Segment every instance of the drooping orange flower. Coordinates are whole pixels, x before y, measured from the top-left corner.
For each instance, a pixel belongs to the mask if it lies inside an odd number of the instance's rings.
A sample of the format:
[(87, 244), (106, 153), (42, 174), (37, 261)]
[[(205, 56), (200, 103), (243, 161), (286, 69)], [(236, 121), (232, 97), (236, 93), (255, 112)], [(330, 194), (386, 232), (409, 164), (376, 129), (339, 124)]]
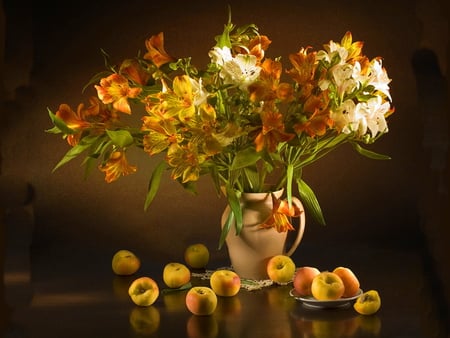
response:
[(89, 99), (90, 105), (86, 107), (83, 103), (79, 104), (75, 113), (68, 104), (61, 104), (55, 115), (65, 123), (67, 127), (73, 130), (73, 133), (67, 135), (67, 142), (72, 146), (77, 145), (83, 132), (89, 129), (94, 132), (99, 129), (105, 129), (108, 122), (113, 121), (117, 118), (114, 113), (110, 112), (96, 97), (92, 97)]
[(292, 139), (295, 135), (288, 133), (286, 133), (283, 121), (283, 116), (280, 112), (276, 112), (271, 110), (261, 112), (262, 126), (261, 130), (255, 139), (256, 151), (260, 151), (266, 148), (270, 152), (275, 152), (276, 149), (279, 143), (288, 141)]
[(119, 72), (124, 76), (138, 84), (142, 85), (146, 85), (151, 77), (151, 73), (146, 69), (135, 59), (125, 59), (121, 64)]
[(107, 162), (103, 164), (99, 165), (99, 170), (105, 173), (105, 181), (108, 183), (115, 181), (121, 177), (121, 176), (125, 176), (136, 172), (137, 167), (129, 164), (125, 155), (125, 151), (114, 151), (110, 156)]
[(131, 109), (128, 100), (130, 98), (135, 98), (141, 93), (142, 89), (137, 87), (130, 87), (127, 79), (123, 76), (119, 74), (115, 73), (100, 80), (100, 85), (95, 85), (98, 95), (100, 99), (104, 104), (108, 104), (112, 103), (114, 108), (115, 109), (120, 112), (128, 114), (131, 114)]
[(290, 207), (287, 200), (278, 199), (272, 194), (273, 203), (273, 207), (271, 215), (260, 225), (264, 228), (275, 228), (279, 233), (284, 232), (295, 229), (291, 223), (289, 218), (295, 217), (299, 217), (303, 211), (300, 208), (299, 202), (297, 199), (293, 198), (292, 202)]
[(149, 38), (145, 42), (148, 52), (144, 55), (144, 59), (152, 61), (158, 68), (165, 64), (176, 60), (166, 52), (164, 46), (164, 35), (162, 31), (160, 33)]

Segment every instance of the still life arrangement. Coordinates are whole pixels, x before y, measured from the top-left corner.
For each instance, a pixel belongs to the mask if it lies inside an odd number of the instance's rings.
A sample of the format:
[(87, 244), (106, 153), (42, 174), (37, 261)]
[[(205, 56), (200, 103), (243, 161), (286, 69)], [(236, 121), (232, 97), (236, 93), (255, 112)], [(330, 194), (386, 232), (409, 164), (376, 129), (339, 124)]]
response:
[(146, 155), (157, 161), (149, 177), (148, 192), (143, 204), (146, 210), (157, 195), (161, 181), (167, 174), (189, 191), (195, 193), (198, 179), (209, 174), (218, 194), (227, 197), (228, 212), (222, 223), (219, 247), (223, 246), (230, 234), (242, 235), (245, 223), (245, 205), (242, 201), (247, 194), (261, 193), (270, 198), (270, 204), (257, 224), (259, 228), (280, 234), (295, 230), (291, 219), (304, 216), (305, 211), (320, 224), (325, 222), (318, 200), (302, 174), (302, 170), (344, 144), (350, 144), (357, 153), (373, 159), (389, 159), (364, 147), (373, 143), (388, 131), (387, 119), (394, 111), (389, 87), (390, 79), (380, 57), (370, 58), (362, 53), (363, 42), (354, 40), (349, 31), (337, 42), (331, 40), (319, 50), (297, 46), (287, 58), (267, 56), (271, 40), (253, 24), (237, 26), (231, 22), (231, 13), (222, 33), (216, 36), (208, 53), (211, 62), (199, 69), (190, 57), (175, 58), (164, 48), (164, 33), (156, 34), (145, 41), (146, 50), (113, 65), (105, 52), (106, 69), (92, 77), (87, 86), (95, 89), (96, 94), (74, 108), (64, 103), (55, 110), (48, 109), (53, 126), (47, 132), (61, 135), (71, 147), (55, 167), (59, 168), (82, 155), (87, 174), (96, 167), (105, 174), (108, 184), (139, 169), (127, 158), (127, 151), (135, 146)]

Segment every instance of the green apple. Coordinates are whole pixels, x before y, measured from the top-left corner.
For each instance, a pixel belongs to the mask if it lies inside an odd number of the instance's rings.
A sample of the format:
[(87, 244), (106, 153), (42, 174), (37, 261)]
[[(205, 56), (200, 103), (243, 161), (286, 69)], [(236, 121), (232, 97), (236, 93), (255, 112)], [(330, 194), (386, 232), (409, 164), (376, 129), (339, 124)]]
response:
[(195, 315), (203, 316), (210, 315), (214, 312), (217, 306), (218, 299), (215, 293), (211, 288), (204, 286), (194, 286), (187, 292), (185, 300), (186, 306), (191, 313)]
[(131, 275), (138, 271), (141, 265), (140, 260), (133, 252), (128, 250), (123, 249), (118, 251), (113, 255), (112, 262), (112, 269), (115, 274), (120, 275)]
[(239, 276), (236, 272), (224, 269), (220, 269), (213, 272), (210, 278), (210, 283), (211, 287), (215, 293), (219, 296), (230, 297), (235, 295), (239, 292), (241, 285), (241, 280)]
[(295, 274), (296, 266), (292, 259), (289, 256), (280, 254), (281, 255), (276, 255), (270, 258), (266, 266), (267, 270), (267, 274), (272, 281), (278, 284), (286, 284), (292, 280)]
[(158, 285), (155, 280), (149, 277), (141, 277), (134, 280), (131, 284), (128, 290), (128, 293), (132, 300), (136, 305), (143, 306), (150, 306), (155, 302), (159, 295), (159, 289)]
[(190, 281), (191, 275), (190, 271), (187, 266), (181, 263), (175, 262), (170, 263), (166, 264), (163, 270), (163, 280), (166, 285), (170, 288), (178, 288), (186, 284)]
[(336, 273), (327, 271), (323, 271), (315, 277), (312, 282), (311, 289), (312, 296), (318, 300), (324, 301), (329, 300), (335, 300), (341, 298), (344, 293), (345, 289), (344, 283), (340, 277)]
[(205, 268), (209, 261), (210, 255), (208, 248), (204, 244), (200, 243), (190, 244), (185, 250), (184, 255), (185, 262), (191, 267), (195, 269), (200, 269)]

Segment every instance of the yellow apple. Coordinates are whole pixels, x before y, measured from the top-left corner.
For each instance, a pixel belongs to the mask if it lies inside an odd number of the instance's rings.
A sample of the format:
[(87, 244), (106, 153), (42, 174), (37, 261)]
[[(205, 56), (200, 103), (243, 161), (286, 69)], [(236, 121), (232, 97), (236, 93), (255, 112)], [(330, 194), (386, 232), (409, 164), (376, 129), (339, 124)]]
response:
[(134, 307), (131, 312), (129, 318), (130, 325), (135, 333), (141, 336), (148, 336), (155, 332), (159, 328), (160, 322), (160, 315), (159, 311), (156, 307), (151, 306), (147, 307)]
[(211, 288), (204, 286), (194, 286), (187, 292), (185, 300), (186, 306), (192, 314), (202, 316), (207, 315), (211, 315), (215, 310), (218, 302), (217, 297), (215, 293)]
[(155, 302), (159, 295), (159, 288), (155, 280), (149, 277), (141, 277), (134, 280), (131, 284), (128, 290), (128, 293), (132, 300), (136, 305), (143, 306), (150, 306)]
[(295, 264), (289, 256), (280, 254), (281, 255), (276, 255), (270, 258), (267, 264), (267, 274), (272, 281), (279, 284), (285, 284), (292, 281), (296, 268)]
[(213, 291), (219, 296), (230, 297), (235, 295), (239, 292), (241, 285), (241, 280), (239, 276), (236, 272), (224, 269), (220, 269), (213, 272), (210, 278), (210, 285)]
[(369, 315), (373, 314), (377, 312), (381, 306), (381, 299), (378, 292), (375, 290), (370, 290), (366, 292), (359, 296), (356, 300), (353, 306), (356, 311), (360, 314), (365, 315)]
[(359, 291), (360, 287), (360, 283), (358, 279), (351, 269), (345, 267), (339, 266), (341, 267), (337, 267), (332, 271), (335, 273), (342, 279), (345, 288), (344, 293), (342, 297), (346, 298), (355, 296)]
[(170, 288), (178, 288), (186, 284), (190, 281), (191, 275), (190, 271), (187, 266), (181, 263), (175, 262), (170, 263), (166, 264), (163, 270), (163, 280), (166, 285)]
[(303, 296), (310, 296), (312, 295), (311, 291), (311, 287), (313, 279), (319, 274), (320, 274), (320, 270), (315, 267), (307, 266), (302, 266), (297, 269), (294, 275), (293, 284), (295, 290), (298, 295)]
[(335, 300), (341, 298), (345, 290), (344, 284), (341, 278), (337, 274), (328, 271), (324, 271), (319, 274), (315, 276), (312, 282), (311, 289), (312, 296), (318, 300), (324, 301), (329, 300)]
[(185, 262), (192, 268), (196, 269), (200, 269), (205, 268), (209, 261), (210, 255), (208, 248), (204, 244), (200, 243), (190, 244), (185, 250), (184, 255)]
[(134, 253), (128, 250), (118, 250), (113, 256), (112, 261), (112, 269), (115, 274), (120, 275), (131, 275), (137, 272), (141, 265), (140, 260)]

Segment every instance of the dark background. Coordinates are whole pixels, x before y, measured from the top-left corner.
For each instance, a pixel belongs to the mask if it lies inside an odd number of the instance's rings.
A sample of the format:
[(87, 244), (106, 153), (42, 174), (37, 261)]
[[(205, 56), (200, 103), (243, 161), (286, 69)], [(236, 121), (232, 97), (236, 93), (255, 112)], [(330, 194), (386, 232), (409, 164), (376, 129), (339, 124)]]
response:
[[(370, 3), (361, 1), (260, 1), (256, 4), (245, 1), (217, 1), (163, 2), (129, 0), (118, 4), (104, 0), (64, 2), (4, 0), (4, 62), (0, 71), (2, 83), (1, 176), (30, 183), (34, 190), (33, 208), (34, 212), (33, 249), (57, 252), (97, 248), (113, 251), (120, 247), (133, 249), (157, 260), (177, 257), (187, 244), (200, 240), (209, 245), (215, 258), (226, 258), (226, 249), (215, 251), (219, 235), (219, 220), (226, 201), (216, 196), (207, 176), (199, 181), (199, 196), (192, 196), (167, 177), (151, 207), (144, 213), (143, 205), (149, 174), (156, 161), (139, 152), (130, 155), (130, 161), (138, 164), (138, 173), (111, 184), (104, 183), (102, 173), (96, 171), (85, 181), (79, 160), (52, 173), (53, 167), (69, 148), (64, 141), (44, 131), (51, 127), (46, 108), (56, 111), (60, 103), (67, 103), (74, 107), (88, 98), (80, 92), (92, 75), (103, 69), (102, 47), (117, 62), (146, 48), (143, 41), (152, 35), (164, 30), (166, 50), (175, 57), (192, 56), (193, 63), (200, 67), (208, 62), (208, 51), (214, 44), (214, 36), (220, 34), (228, 18), (227, 5), (231, 5), (233, 21), (237, 26), (254, 22), (273, 41), (267, 53), (268, 57), (282, 56), (285, 62), (289, 54), (309, 45), (317, 49), (330, 40), (339, 41), (348, 29), (353, 33), (353, 39), (364, 41), (364, 53), (370, 57), (381, 56), (391, 79), (391, 92), (396, 111), (388, 120), (390, 131), (371, 148), (375, 151), (390, 155), (391, 161), (375, 161), (359, 156), (348, 147), (343, 147), (305, 170), (304, 177), (317, 194), (328, 224), (322, 228), (306, 215), (307, 227), (303, 241), (295, 255), (300, 266), (312, 257), (302, 256), (303, 248), (312, 248), (316, 255), (324, 257), (333, 254), (327, 249), (356, 251), (362, 246), (384, 247), (389, 245), (420, 250), (429, 255), (429, 270), (436, 278), (439, 291), (448, 299), (448, 290), (444, 286), (449, 280), (448, 257), (448, 180), (439, 188), (439, 170), (448, 179), (448, 89), (445, 84), (448, 65), (448, 4), (444, 1), (379, 1)], [(432, 168), (433, 153), (443, 157), (444, 167)], [(424, 48), (431, 52), (431, 59), (418, 52)], [(417, 67), (413, 68), (412, 58), (418, 55)], [(423, 140), (433, 140), (428, 148)], [(439, 123), (427, 123), (435, 117)], [(444, 135), (438, 141), (433, 135)], [(437, 153), (441, 145), (444, 155)]]

